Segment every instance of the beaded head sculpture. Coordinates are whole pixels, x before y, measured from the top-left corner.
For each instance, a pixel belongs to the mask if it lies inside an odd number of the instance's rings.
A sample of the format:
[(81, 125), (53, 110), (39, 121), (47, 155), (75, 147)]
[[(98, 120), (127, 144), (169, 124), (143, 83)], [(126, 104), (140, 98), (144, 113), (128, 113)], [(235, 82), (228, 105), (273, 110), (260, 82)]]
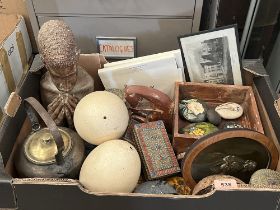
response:
[(47, 70), (48, 70), (42, 78), (40, 83), (41, 89), (41, 96), (43, 104), (47, 109), (49, 113), (56, 123), (58, 125), (62, 125), (66, 122), (69, 127), (73, 127), (73, 114), (77, 104), (82, 97), (93, 91), (94, 87), (94, 83), (92, 78), (82, 67), (78, 66), (78, 62), (80, 53), (77, 47), (74, 36), (69, 26), (64, 22), (60, 20), (51, 20), (43, 24), (38, 34), (38, 45), (41, 58)]
[(72, 89), (76, 82), (76, 73), (77, 65), (79, 57), (79, 51), (76, 45), (74, 36), (69, 26), (62, 21), (58, 20), (50, 20), (43, 25), (40, 30), (38, 34), (38, 39), (39, 51), (43, 62), (50, 73), (52, 80), (58, 89), (62, 91), (68, 91)]

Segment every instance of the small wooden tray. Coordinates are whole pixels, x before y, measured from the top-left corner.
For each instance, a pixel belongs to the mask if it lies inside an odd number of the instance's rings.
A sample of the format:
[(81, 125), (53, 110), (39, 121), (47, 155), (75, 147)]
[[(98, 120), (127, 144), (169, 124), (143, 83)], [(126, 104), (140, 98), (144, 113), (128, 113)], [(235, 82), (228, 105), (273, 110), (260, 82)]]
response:
[[(219, 84), (199, 83), (188, 82), (186, 83), (181, 82), (177, 82), (175, 88), (175, 99), (174, 116), (173, 137), (173, 147), (176, 153), (179, 154), (186, 151), (187, 148), (199, 138), (196, 136), (185, 134), (179, 134), (179, 129), (184, 127), (191, 123), (179, 117), (179, 109), (178, 109), (180, 100), (188, 98), (188, 99), (193, 98), (202, 100), (206, 102), (209, 108), (214, 108), (219, 105), (228, 102), (234, 102), (240, 104), (244, 110), (244, 114), (239, 118), (235, 120), (230, 120), (241, 124), (245, 128), (254, 130), (259, 132), (264, 133), (253, 91), (250, 86), (228, 85)], [(222, 123), (228, 121), (226, 120), (222, 120)]]

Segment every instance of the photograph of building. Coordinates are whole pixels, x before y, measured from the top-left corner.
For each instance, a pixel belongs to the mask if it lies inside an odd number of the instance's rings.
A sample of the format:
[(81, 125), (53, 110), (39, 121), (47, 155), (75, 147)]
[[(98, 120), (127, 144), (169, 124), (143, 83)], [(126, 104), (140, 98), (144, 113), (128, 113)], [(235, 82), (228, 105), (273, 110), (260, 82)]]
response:
[(199, 62), (203, 69), (203, 73), (201, 74), (204, 82), (211, 83), (213, 83), (234, 84), (233, 77), (232, 69), (228, 44), (228, 38), (226, 37), (221, 37), (217, 38), (206, 40), (202, 42), (201, 41), (200, 60)]

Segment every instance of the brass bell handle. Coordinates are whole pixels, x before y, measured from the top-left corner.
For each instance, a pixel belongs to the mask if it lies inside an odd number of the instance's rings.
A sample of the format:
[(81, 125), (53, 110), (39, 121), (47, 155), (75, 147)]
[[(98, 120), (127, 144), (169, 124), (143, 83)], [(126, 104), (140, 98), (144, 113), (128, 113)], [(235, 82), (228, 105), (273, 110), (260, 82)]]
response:
[(33, 131), (37, 131), (41, 128), (40, 127), (39, 121), (35, 113), (37, 113), (44, 122), (48, 128), (54, 139), (57, 147), (57, 153), (55, 156), (56, 162), (59, 166), (60, 165), (64, 162), (63, 154), (62, 153), (64, 149), (64, 144), (63, 139), (60, 132), (59, 132), (58, 128), (53, 120), (50, 116), (49, 114), (44, 108), (35, 98), (31, 97), (30, 97), (24, 100), (24, 102), (26, 112), (31, 122), (32, 128)]

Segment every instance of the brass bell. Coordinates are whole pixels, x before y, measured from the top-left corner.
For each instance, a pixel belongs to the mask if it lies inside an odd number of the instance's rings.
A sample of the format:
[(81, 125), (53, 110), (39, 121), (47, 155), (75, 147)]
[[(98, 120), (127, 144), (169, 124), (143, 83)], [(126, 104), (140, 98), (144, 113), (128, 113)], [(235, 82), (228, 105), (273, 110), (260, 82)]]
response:
[[(32, 177), (55, 178), (77, 178), (84, 158), (84, 142), (76, 132), (68, 128), (60, 127), (58, 128), (47, 112), (35, 98), (30, 97), (24, 101), (27, 114), (31, 122), (32, 128), (32, 132), (25, 140), (16, 154), (15, 161), (15, 166), (20, 177)], [(45, 128), (41, 128), (37, 117), (34, 111), (42, 118), (47, 127)]]

